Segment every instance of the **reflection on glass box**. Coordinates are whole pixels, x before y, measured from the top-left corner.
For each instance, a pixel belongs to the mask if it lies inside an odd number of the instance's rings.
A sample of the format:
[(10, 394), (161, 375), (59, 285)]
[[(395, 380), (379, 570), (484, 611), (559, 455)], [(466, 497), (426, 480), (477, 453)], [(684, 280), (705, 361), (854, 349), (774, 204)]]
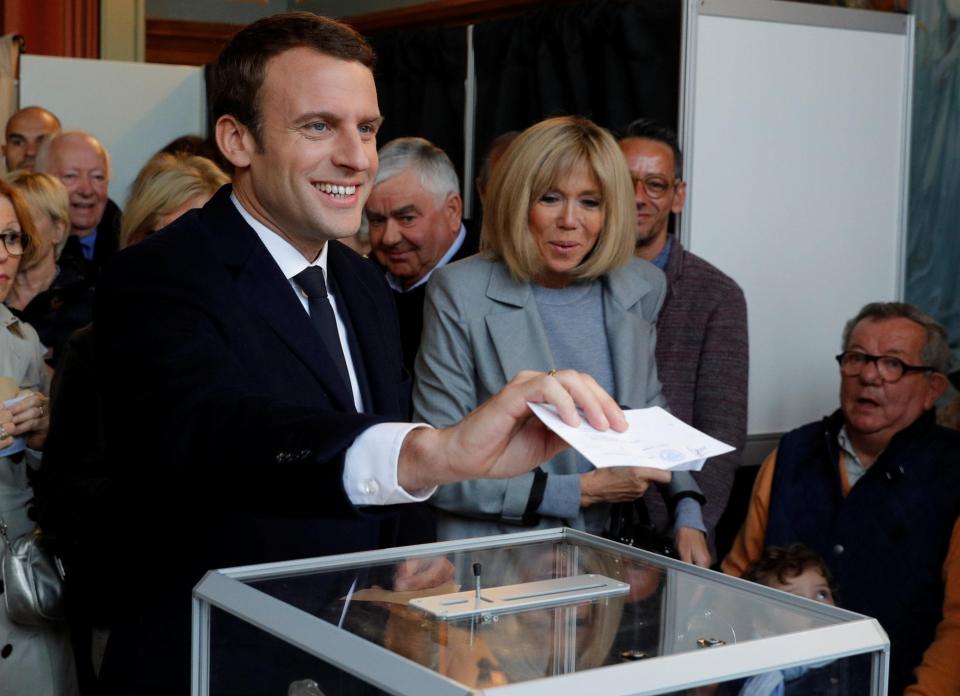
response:
[(571, 530), (556, 529), (210, 572), (194, 591), (194, 691), (195, 695), (280, 694), (315, 696), (382, 694), (667, 694), (760, 696), (886, 694), (887, 638), (874, 620)]

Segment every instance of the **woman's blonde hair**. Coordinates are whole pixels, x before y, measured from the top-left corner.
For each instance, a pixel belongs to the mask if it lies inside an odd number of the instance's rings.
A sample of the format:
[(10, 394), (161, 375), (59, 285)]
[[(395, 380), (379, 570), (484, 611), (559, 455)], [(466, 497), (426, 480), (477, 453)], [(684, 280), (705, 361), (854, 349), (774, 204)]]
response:
[(37, 241), (38, 234), (32, 216), (32, 212), (23, 194), (6, 180), (0, 178), (0, 196), (9, 199), (13, 208), (19, 224), (21, 233), (24, 237), (23, 245), (24, 249), (18, 268), (23, 268), (32, 264), (36, 258), (39, 248)]
[(220, 187), (229, 182), (227, 175), (211, 160), (197, 155), (160, 153), (149, 160), (137, 175), (124, 211), (120, 235), (121, 248), (137, 243), (156, 230), (158, 222), (162, 217), (170, 214), (198, 195), (212, 196)]
[(544, 120), (528, 128), (513, 141), (498, 164), (496, 173), (490, 184), (481, 235), (481, 248), (487, 256), (504, 262), (515, 279), (525, 281), (535, 280), (544, 270), (543, 261), (529, 227), (529, 212), (541, 196), (577, 166), (586, 165), (599, 184), (604, 224), (595, 246), (580, 265), (569, 273), (573, 280), (589, 280), (597, 278), (627, 263), (633, 254), (636, 236), (635, 203), (631, 177), (619, 146), (609, 133), (586, 118), (566, 116)]
[(20, 170), (10, 174), (8, 180), (12, 186), (21, 192), (26, 202), (35, 212), (46, 214), (54, 223), (63, 225), (63, 233), (60, 240), (54, 247), (55, 258), (59, 258), (60, 254), (68, 239), (70, 226), (69, 209), (69, 196), (65, 187), (59, 179), (46, 173), (34, 172)]

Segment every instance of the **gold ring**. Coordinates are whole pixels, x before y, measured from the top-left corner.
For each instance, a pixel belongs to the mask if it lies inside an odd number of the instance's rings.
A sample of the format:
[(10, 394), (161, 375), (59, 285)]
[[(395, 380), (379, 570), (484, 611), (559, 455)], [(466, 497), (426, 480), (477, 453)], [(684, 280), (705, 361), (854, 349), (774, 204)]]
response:
[(556, 369), (552, 369), (547, 373), (549, 377), (550, 376), (553, 377), (557, 374), (558, 370)]

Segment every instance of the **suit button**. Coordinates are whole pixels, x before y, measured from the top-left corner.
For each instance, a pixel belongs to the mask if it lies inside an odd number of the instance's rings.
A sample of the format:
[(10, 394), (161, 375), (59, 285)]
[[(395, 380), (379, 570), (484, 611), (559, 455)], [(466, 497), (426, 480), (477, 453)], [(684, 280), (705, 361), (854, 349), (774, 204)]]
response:
[(372, 479), (368, 479), (361, 484), (361, 492), (365, 495), (371, 496), (376, 495), (379, 489), (379, 486), (376, 480)]
[(837, 544), (833, 546), (833, 551), (835, 555), (842, 555), (844, 552), (844, 546), (841, 544)]

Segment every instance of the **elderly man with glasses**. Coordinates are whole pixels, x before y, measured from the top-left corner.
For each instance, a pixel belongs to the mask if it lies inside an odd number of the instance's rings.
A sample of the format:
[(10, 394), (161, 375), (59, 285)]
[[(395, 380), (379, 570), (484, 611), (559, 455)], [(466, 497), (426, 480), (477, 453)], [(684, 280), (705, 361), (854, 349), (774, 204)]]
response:
[[(629, 124), (619, 142), (634, 183), (637, 231), (636, 255), (654, 264), (666, 274), (667, 294), (657, 320), (656, 364), (663, 392), (672, 413), (687, 423), (737, 448), (733, 452), (710, 460), (702, 471), (693, 474), (706, 499), (701, 520), (676, 519), (673, 539), (681, 559), (709, 567), (713, 550), (715, 528), (728, 502), (741, 451), (746, 441), (748, 358), (747, 314), (744, 294), (736, 282), (703, 259), (684, 249), (675, 235), (669, 233), (671, 214), (679, 213), (685, 204), (686, 184), (682, 178), (682, 156), (675, 131), (656, 122), (642, 118)], [(668, 517), (663, 498), (653, 489), (642, 498), (652, 520), (659, 530), (666, 526)]]
[(843, 607), (877, 618), (891, 639), (890, 694), (960, 694), (960, 494), (960, 433), (936, 425), (933, 407), (946, 388), (950, 356), (945, 329), (914, 306), (898, 303), (874, 303), (866, 305), (843, 329), (843, 352), (837, 358), (840, 370), (840, 409), (829, 417), (786, 434), (759, 470), (745, 523), (722, 567), (725, 572), (740, 576), (767, 546), (803, 542), (822, 555), (838, 583)]

